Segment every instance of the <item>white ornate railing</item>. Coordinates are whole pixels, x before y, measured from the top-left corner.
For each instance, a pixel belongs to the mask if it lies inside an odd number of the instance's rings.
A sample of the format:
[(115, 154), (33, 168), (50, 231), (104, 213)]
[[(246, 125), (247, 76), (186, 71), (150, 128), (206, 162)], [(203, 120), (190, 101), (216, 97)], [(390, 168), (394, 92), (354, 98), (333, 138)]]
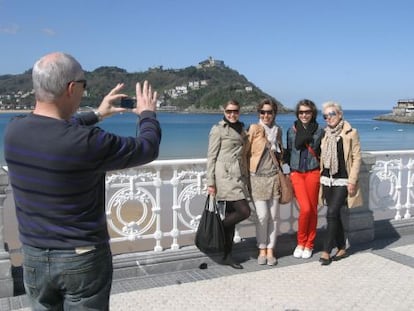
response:
[(405, 151), (387, 151), (369, 152), (376, 157), (376, 162), (372, 169), (370, 176), (370, 185), (369, 208), (372, 210), (386, 211), (395, 210), (393, 217), (395, 220), (410, 219), (412, 214), (411, 209), (414, 205), (414, 192), (413, 188), (414, 180), (414, 150), (409, 150)]
[[(109, 227), (111, 231), (111, 243), (130, 241), (153, 241), (153, 251), (163, 251), (162, 242), (170, 238), (171, 243), (167, 248), (178, 249), (182, 246), (181, 239), (184, 244), (188, 243), (192, 244), (192, 238), (197, 228), (206, 197), (206, 159), (189, 159), (187, 160), (159, 160), (144, 166), (120, 171), (114, 171), (107, 174), (106, 180), (107, 198), (106, 212)], [(281, 205), (279, 212), (279, 218), (278, 233), (292, 233), (296, 231), (298, 213), (296, 203)], [(244, 237), (249, 236), (254, 236), (253, 215), (250, 219), (237, 226), (235, 241), (240, 241), (242, 232)], [(324, 212), (320, 211), (320, 224), (324, 224)]]
[(140, 240), (155, 240), (155, 252), (163, 249), (161, 241), (166, 237), (172, 238), (170, 249), (179, 249), (179, 237), (193, 233), (198, 225), (199, 206), (193, 202), (198, 202), (205, 197), (206, 189), (204, 181), (206, 160), (202, 159), (192, 160), (174, 160), (156, 161), (144, 166), (126, 170), (109, 172), (106, 178), (107, 200), (106, 212), (109, 228), (115, 233), (110, 242), (116, 242)]
[[(165, 160), (155, 161), (147, 165), (129, 169), (109, 172), (106, 178), (106, 212), (114, 253), (151, 250), (159, 252), (166, 248), (175, 250), (186, 245), (192, 245), (194, 234), (198, 224), (206, 196), (206, 159), (186, 159), (184, 160)], [(387, 219), (405, 220), (412, 217), (412, 210), (414, 203), (414, 150), (401, 151), (364, 152), (363, 159), (373, 158), (372, 167), (365, 163), (369, 184), (364, 185), (370, 203), (364, 202), (374, 214), (374, 220)], [(289, 233), (294, 233), (297, 229), (298, 210), (295, 201), (291, 204), (281, 205), (278, 214), (278, 234)], [(256, 235), (252, 220), (254, 216), (249, 220), (244, 222), (237, 227), (235, 242), (240, 241), (242, 237), (251, 237)], [(327, 208), (323, 207), (319, 211), (318, 228), (324, 227), (326, 223), (325, 216)], [(5, 204), (8, 211), (13, 210), (11, 192), (7, 191)], [(5, 237), (6, 242), (17, 239), (17, 228), (12, 228), (16, 231), (13, 238)], [(13, 217), (7, 214), (5, 226), (12, 222), (8, 221)], [(17, 247), (12, 247), (11, 252), (18, 251)]]

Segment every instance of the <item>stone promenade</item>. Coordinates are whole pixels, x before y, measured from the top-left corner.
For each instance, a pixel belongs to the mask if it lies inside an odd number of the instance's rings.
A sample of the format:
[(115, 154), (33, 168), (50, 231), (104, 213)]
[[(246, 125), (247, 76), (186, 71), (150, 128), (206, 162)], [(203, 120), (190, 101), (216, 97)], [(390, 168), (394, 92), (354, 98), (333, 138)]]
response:
[[(243, 259), (244, 270), (235, 270), (227, 266), (221, 266), (207, 259), (200, 258), (195, 266), (190, 265), (184, 270), (171, 272), (165, 271), (144, 276), (114, 279), (111, 300), (111, 310), (244, 310), (279, 310), (283, 311), (330, 310), (362, 310), (366, 311), (393, 310), (414, 310), (414, 234), (409, 234), (398, 237), (378, 239), (372, 242), (349, 248), (351, 256), (338, 262), (334, 262), (328, 266), (320, 266), (318, 252), (309, 260), (294, 259), (290, 254), (282, 254), (276, 267), (258, 266), (253, 255)], [(26, 296), (21, 296), (0, 299), (0, 310), (29, 310)], [(208, 266), (200, 270), (199, 263), (204, 261)]]

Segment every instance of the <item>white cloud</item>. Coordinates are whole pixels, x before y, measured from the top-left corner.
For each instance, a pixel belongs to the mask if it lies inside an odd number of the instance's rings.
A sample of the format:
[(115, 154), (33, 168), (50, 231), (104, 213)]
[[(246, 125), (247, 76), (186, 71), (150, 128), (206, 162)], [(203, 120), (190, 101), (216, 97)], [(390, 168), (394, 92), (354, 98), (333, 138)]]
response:
[(0, 26), (0, 33), (11, 34), (17, 34), (20, 28), (19, 27), (17, 24), (13, 24), (9, 26)]
[(48, 28), (43, 28), (41, 31), (45, 34), (49, 36), (53, 36), (57, 33), (52, 29)]

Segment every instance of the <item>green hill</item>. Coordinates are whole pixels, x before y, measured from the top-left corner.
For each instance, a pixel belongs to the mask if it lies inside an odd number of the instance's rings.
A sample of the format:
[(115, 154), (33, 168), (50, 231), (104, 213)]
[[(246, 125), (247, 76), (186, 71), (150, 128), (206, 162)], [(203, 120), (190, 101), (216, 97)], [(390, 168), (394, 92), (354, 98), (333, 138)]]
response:
[[(280, 112), (287, 112), (291, 110), (285, 108), (278, 100), (265, 93), (236, 71), (223, 65), (221, 66), (192, 66), (182, 69), (163, 69), (162, 66), (142, 72), (130, 73), (123, 69), (116, 67), (100, 67), (91, 72), (85, 72), (88, 83), (87, 91), (80, 106), (97, 106), (101, 100), (116, 84), (121, 82), (125, 83), (124, 93), (134, 97), (136, 81), (148, 80), (157, 91), (161, 106), (160, 109), (182, 111), (217, 111), (228, 99), (235, 99), (240, 102), (243, 111), (254, 111), (257, 103), (266, 97), (272, 98), (278, 103)], [(33, 105), (34, 97), (32, 93), (31, 69), (22, 74), (16, 75), (0, 75), (0, 94), (3, 105)], [(3, 95), (12, 95), (7, 98)], [(18, 100), (19, 96), (24, 96)]]

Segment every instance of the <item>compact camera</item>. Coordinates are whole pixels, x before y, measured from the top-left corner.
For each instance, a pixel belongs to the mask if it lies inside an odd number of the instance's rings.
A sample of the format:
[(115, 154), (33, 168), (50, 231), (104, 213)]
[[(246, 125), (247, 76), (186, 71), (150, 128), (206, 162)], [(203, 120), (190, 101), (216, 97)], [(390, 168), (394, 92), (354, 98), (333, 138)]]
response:
[(131, 109), (135, 108), (136, 104), (135, 100), (131, 98), (125, 97), (127, 98), (122, 98), (120, 103), (120, 107), (123, 108)]

